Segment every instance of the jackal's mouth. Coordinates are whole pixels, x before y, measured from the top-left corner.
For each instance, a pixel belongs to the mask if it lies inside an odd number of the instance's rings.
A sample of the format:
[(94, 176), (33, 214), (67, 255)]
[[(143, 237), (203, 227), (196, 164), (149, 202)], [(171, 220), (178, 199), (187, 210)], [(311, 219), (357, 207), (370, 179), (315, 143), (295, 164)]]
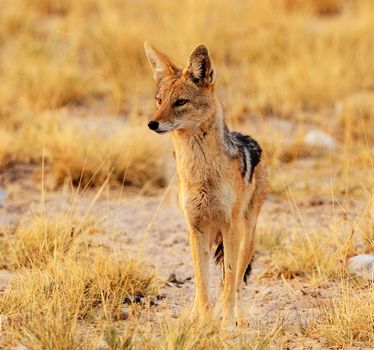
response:
[(172, 125), (168, 124), (170, 125), (161, 125), (156, 129), (154, 131), (159, 134), (167, 133), (172, 131), (176, 129), (177, 129), (177, 125)]
[(177, 128), (177, 125), (174, 123), (167, 123), (161, 124), (157, 121), (150, 121), (148, 124), (149, 129), (150, 129), (155, 132), (160, 134), (168, 132), (173, 130)]

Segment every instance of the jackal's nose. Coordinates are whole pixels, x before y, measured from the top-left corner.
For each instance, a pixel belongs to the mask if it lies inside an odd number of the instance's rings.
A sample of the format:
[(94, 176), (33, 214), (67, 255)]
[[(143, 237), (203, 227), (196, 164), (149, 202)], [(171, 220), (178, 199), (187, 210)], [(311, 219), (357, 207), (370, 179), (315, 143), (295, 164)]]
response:
[(148, 127), (152, 130), (157, 130), (159, 126), (159, 122), (157, 121), (151, 121), (148, 123)]

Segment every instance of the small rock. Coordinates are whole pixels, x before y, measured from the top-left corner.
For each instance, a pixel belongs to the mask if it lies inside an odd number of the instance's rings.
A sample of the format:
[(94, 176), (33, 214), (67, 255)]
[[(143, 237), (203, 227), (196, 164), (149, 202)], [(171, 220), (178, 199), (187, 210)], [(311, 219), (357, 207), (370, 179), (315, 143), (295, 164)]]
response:
[(110, 349), (110, 348), (107, 342), (103, 339), (97, 344), (96, 349), (97, 350), (105, 350)]
[(5, 201), (7, 196), (7, 193), (5, 189), (1, 188), (0, 189), (0, 207), (3, 207)]
[(11, 279), (15, 274), (12, 272), (8, 270), (1, 270), (0, 268), (0, 291), (2, 291), (6, 289), (9, 285)]
[(138, 304), (142, 303), (142, 299), (143, 297), (139, 295), (135, 295), (133, 301)]
[(24, 345), (20, 343), (18, 343), (14, 348), (14, 350), (28, 350), (28, 348)]
[(179, 288), (183, 287), (182, 286), (185, 282), (190, 280), (190, 277), (185, 278), (187, 279), (181, 280), (180, 280), (177, 278), (175, 273), (171, 273), (173, 274), (170, 274), (167, 280), (166, 285), (169, 286), (173, 286)]
[(131, 298), (129, 297), (125, 297), (124, 300), (124, 304), (126, 304), (130, 305), (132, 302)]
[(350, 258), (349, 260), (348, 258), (348, 270), (350, 274), (357, 276), (369, 281), (374, 281), (374, 256), (365, 254), (361, 254)]
[(315, 146), (328, 149), (335, 149), (337, 145), (336, 141), (334, 138), (327, 134), (321, 131), (317, 130), (311, 130), (305, 135), (304, 139), (304, 143), (311, 146)]
[(166, 294), (158, 294), (156, 297), (157, 300), (162, 300), (166, 298)]
[(314, 290), (310, 288), (306, 287), (302, 287), (300, 290), (302, 294), (302, 295), (307, 296), (314, 298), (316, 298), (321, 297), (321, 293), (317, 290)]
[(155, 299), (144, 298), (144, 296), (142, 295), (135, 295), (131, 297), (128, 296), (124, 298), (123, 303), (128, 305), (137, 304), (141, 305), (158, 306), (157, 300), (161, 300), (167, 296), (164, 295), (156, 296), (156, 301)]
[(177, 274), (173, 273), (171, 274), (170, 274), (167, 281), (173, 283), (178, 283), (178, 279), (177, 281), (176, 275)]
[(149, 306), (158, 306), (158, 304), (155, 300), (151, 299), (149, 303)]
[(137, 294), (131, 297), (127, 296), (124, 299), (124, 304), (128, 304), (129, 305), (134, 303), (137, 304), (142, 304), (142, 299), (145, 297), (142, 295)]
[(123, 321), (128, 319), (129, 317), (129, 313), (127, 309), (128, 308), (123, 308), (119, 311), (121, 312), (114, 312), (112, 316), (113, 316), (114, 321), (118, 321), (122, 320)]

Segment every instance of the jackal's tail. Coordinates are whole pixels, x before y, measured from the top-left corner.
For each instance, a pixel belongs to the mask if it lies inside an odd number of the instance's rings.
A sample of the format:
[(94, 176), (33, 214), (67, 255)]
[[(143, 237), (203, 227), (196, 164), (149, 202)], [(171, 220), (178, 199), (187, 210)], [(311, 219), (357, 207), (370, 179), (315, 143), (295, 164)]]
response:
[[(215, 262), (217, 265), (221, 265), (223, 270), (223, 277), (224, 275), (224, 263), (223, 265), (224, 259), (224, 250), (223, 243), (221, 240), (217, 246), (214, 256)], [(253, 255), (247, 267), (243, 277), (244, 282), (247, 284), (248, 279), (250, 275), (252, 269), (251, 265), (253, 260)]]

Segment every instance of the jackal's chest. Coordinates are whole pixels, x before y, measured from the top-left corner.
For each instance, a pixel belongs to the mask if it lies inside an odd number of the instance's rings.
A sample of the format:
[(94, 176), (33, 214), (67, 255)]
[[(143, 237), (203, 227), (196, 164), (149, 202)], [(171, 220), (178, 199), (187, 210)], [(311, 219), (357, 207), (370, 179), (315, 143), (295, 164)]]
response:
[(222, 183), (218, 185), (205, 183), (192, 185), (182, 183), (179, 187), (179, 198), (181, 206), (187, 218), (190, 222), (195, 221), (211, 221), (211, 220), (228, 222), (230, 220), (235, 201), (235, 195), (231, 188), (226, 184)]

